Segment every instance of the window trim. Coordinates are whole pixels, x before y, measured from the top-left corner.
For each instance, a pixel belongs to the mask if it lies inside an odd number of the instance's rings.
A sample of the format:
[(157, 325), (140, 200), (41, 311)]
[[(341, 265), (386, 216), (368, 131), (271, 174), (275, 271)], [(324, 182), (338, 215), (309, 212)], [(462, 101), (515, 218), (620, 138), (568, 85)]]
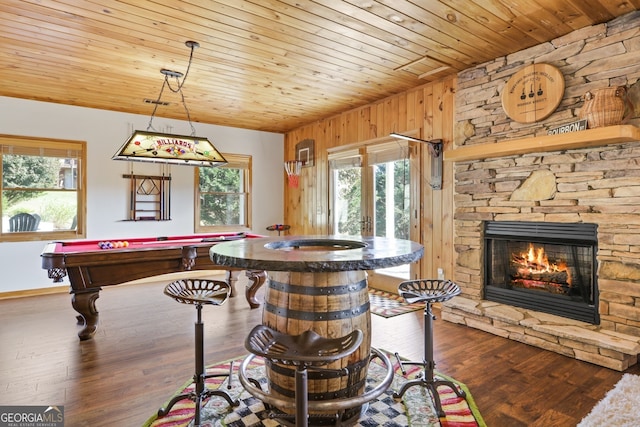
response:
[(252, 155), (247, 155), (222, 153), (223, 157), (227, 160), (227, 164), (218, 167), (225, 168), (235, 168), (242, 169), (244, 173), (246, 201), (245, 210), (246, 226), (238, 225), (200, 226), (200, 211), (201, 207), (200, 198), (200, 188), (199, 183), (200, 167), (195, 167), (194, 178), (194, 233), (201, 233), (219, 232), (230, 231), (250, 231), (252, 226)]
[[(12, 147), (16, 147), (16, 151), (27, 151), (38, 150), (42, 151), (67, 150), (72, 150), (78, 153), (77, 200), (77, 221), (75, 230), (43, 231), (11, 232), (4, 232), (0, 226), (0, 241), (5, 242), (35, 241), (79, 239), (87, 237), (85, 223), (87, 198), (86, 191), (87, 145), (86, 141), (68, 140), (0, 134), (0, 159), (4, 155), (5, 147), (12, 152)], [(3, 207), (0, 202), (0, 219), (3, 215)], [(1, 181), (0, 186), (0, 194), (5, 190)], [(2, 177), (2, 162), (0, 161), (0, 177)]]

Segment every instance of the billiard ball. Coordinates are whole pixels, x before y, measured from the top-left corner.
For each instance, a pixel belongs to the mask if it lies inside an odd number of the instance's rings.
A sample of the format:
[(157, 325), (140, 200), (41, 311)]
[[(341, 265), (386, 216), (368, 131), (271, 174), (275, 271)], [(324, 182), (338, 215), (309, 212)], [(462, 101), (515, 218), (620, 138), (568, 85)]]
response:
[(101, 241), (96, 245), (101, 249), (124, 248), (129, 246), (129, 242), (127, 241), (117, 241), (113, 242), (109, 241)]

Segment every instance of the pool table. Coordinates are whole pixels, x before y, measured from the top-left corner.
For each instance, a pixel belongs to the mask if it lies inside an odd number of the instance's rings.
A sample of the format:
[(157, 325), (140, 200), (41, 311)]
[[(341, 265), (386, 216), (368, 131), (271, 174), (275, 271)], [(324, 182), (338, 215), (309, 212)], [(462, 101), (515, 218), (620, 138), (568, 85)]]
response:
[[(219, 266), (210, 260), (209, 249), (215, 244), (232, 240), (258, 238), (262, 235), (244, 233), (221, 233), (163, 237), (121, 239), (117, 240), (127, 245), (104, 250), (98, 245), (105, 241), (87, 240), (52, 242), (46, 245), (41, 255), (42, 261), (42, 268), (48, 270), (48, 277), (59, 283), (67, 275), (71, 286), (72, 306), (79, 314), (77, 322), (85, 327), (77, 334), (81, 340), (92, 339), (97, 329), (99, 316), (95, 304), (102, 287), (116, 285), (135, 280), (170, 273), (195, 270), (210, 270), (223, 269), (227, 271), (226, 279), (231, 287), (231, 297), (236, 295), (235, 284), (242, 269)], [(256, 291), (263, 285), (267, 274), (263, 271), (247, 270), (246, 274), (250, 281), (245, 293), (250, 306), (254, 308), (260, 305), (255, 298)], [(110, 241), (114, 244), (118, 241)]]

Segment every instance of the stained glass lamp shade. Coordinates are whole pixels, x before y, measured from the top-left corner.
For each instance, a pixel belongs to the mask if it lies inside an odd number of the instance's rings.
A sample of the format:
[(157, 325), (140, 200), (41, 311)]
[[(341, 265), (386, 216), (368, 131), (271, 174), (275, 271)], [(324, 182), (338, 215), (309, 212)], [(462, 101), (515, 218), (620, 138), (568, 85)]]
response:
[(222, 166), (228, 162), (207, 138), (143, 131), (136, 130), (113, 157), (114, 160), (120, 160), (150, 162), (207, 167)]

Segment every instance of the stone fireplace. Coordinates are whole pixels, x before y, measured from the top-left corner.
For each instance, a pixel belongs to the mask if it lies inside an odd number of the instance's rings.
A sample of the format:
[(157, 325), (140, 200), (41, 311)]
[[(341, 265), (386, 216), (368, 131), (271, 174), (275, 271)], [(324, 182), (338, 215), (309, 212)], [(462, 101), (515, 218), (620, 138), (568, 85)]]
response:
[[(640, 47), (640, 15), (638, 11), (609, 22), (581, 29), (551, 41), (474, 67), (458, 74), (456, 91), (454, 148), (443, 153), (452, 173), (454, 215), (453, 224), (455, 260), (452, 275), (463, 294), (443, 304), (443, 319), (620, 371), (637, 363), (640, 343), (640, 114), (636, 112), (625, 125), (574, 132), (562, 135), (547, 135), (549, 130), (577, 120), (587, 91), (610, 86), (626, 86), (632, 91), (640, 90), (640, 64), (637, 60)], [(486, 224), (487, 223), (591, 224), (595, 227), (594, 262), (591, 273), (595, 286), (585, 305), (593, 304), (593, 313), (582, 319), (543, 311), (540, 306), (525, 306), (497, 298), (485, 286), (495, 272), (488, 271), (487, 257), (491, 257)], [(551, 64), (562, 72), (566, 85), (560, 107), (547, 118), (531, 123), (517, 123), (507, 117), (501, 104), (501, 94), (507, 80), (521, 68), (534, 62)], [(528, 278), (517, 279), (522, 283), (570, 292), (558, 274), (549, 284), (540, 285), (541, 274), (537, 272)], [(556, 250), (547, 242), (545, 250)]]
[[(443, 305), (443, 319), (473, 327), (498, 335), (613, 369), (622, 371), (635, 364), (640, 350), (640, 141), (597, 147), (525, 154), (456, 163), (455, 217), (454, 221), (456, 260), (454, 278), (462, 290), (462, 294)], [(485, 287), (492, 273), (487, 266), (488, 245), (496, 245), (491, 237), (504, 232), (514, 223), (585, 225), (595, 233), (594, 254), (583, 248), (577, 258), (594, 258), (594, 265), (584, 269), (582, 274), (592, 278), (597, 287), (586, 291), (587, 300), (580, 310), (587, 309), (593, 303), (592, 311), (580, 320), (534, 307), (497, 299)], [(517, 244), (519, 254), (528, 251), (529, 242), (538, 243), (539, 237), (531, 234)], [(556, 249), (552, 241), (544, 248), (552, 252)], [(574, 242), (581, 248), (583, 242)], [(514, 234), (527, 234), (521, 230)], [(564, 256), (551, 255), (558, 259)]]

